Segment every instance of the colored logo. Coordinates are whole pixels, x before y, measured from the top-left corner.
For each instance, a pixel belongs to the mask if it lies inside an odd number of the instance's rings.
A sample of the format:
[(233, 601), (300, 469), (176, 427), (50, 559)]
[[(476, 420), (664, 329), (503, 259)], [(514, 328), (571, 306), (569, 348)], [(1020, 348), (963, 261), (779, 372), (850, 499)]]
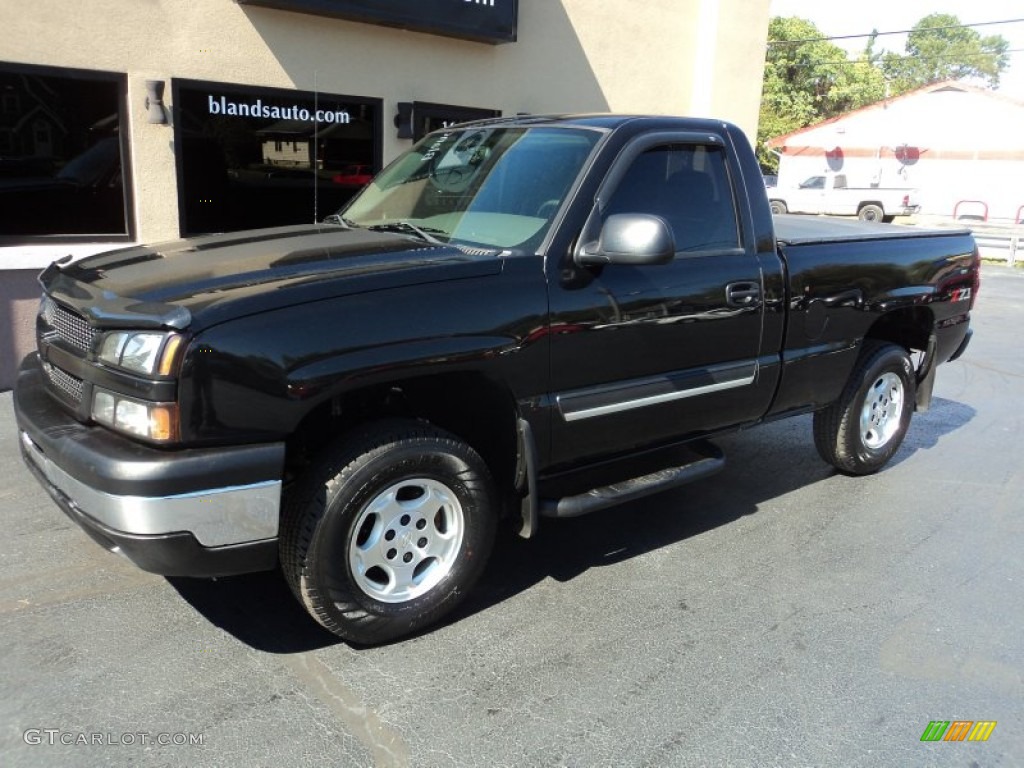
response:
[(988, 741), (998, 721), (930, 721), (920, 739), (925, 742), (946, 741)]

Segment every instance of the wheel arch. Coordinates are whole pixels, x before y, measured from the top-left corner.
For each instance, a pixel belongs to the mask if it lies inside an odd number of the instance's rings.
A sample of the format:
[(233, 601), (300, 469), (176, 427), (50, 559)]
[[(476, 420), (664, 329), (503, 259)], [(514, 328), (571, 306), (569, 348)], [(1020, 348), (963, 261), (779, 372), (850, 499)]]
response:
[(913, 350), (922, 351), (926, 350), (935, 324), (935, 318), (931, 308), (918, 306), (901, 308), (889, 311), (877, 319), (865, 333), (865, 338), (887, 341), (898, 345), (909, 351)]
[(513, 393), (502, 383), (479, 372), (463, 371), (409, 377), (338, 391), (311, 408), (300, 421), (287, 441), (286, 462), (290, 476), (298, 473), (325, 447), (340, 435), (368, 422), (395, 417), (422, 420), (453, 434), (474, 448), (490, 469), (497, 488), (504, 494), (515, 486), (517, 466), (518, 411)]

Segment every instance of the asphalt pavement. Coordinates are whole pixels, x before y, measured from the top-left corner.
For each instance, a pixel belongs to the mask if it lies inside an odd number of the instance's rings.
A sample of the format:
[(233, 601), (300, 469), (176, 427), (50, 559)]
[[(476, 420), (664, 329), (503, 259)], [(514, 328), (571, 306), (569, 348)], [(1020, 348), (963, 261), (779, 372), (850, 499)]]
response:
[[(906, 442), (891, 466), (876, 476), (855, 479), (835, 474), (814, 452), (809, 416), (772, 424), (722, 440), (730, 463), (724, 473), (654, 498), (578, 519), (543, 522), (536, 540), (503, 539), (479, 589), (450, 622), (413, 639), (374, 649), (354, 650), (318, 628), (300, 609), (275, 573), (201, 582), (149, 575), (95, 545), (61, 513), (23, 467), (18, 452), (10, 393), (0, 394), (0, 766), (421, 766), (426, 768), (524, 766), (1024, 766), (1024, 271), (986, 265), (974, 321), (975, 337), (963, 360), (940, 367), (932, 411), (916, 415)], [(931, 721), (995, 721), (988, 741), (920, 741)]]

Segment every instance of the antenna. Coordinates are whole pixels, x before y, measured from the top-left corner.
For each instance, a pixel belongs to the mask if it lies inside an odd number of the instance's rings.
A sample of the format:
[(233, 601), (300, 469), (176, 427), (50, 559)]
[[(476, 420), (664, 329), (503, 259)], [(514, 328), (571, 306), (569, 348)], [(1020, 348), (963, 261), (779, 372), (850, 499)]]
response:
[(318, 116), (319, 115), (318, 98), (317, 71), (315, 69), (313, 74), (314, 84), (314, 113), (313, 117), (314, 125), (312, 155), (312, 168), (314, 185), (313, 188), (313, 222), (314, 226), (318, 221), (318, 212), (319, 152), (318, 129), (319, 125)]

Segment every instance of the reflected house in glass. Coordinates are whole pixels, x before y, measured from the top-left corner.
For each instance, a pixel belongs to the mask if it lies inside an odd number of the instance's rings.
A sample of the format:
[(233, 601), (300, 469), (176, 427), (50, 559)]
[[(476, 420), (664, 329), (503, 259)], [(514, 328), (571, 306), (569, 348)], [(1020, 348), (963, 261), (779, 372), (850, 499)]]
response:
[(254, 132), (261, 138), (262, 162), (268, 166), (311, 169), (315, 166), (319, 170), (339, 170), (346, 165), (367, 164), (366, 145), (373, 140), (371, 123), (363, 120), (355, 119), (346, 124), (334, 124), (324, 125), (306, 121), (285, 119), (277, 121)]
[(43, 78), (26, 74), (2, 73), (0, 77), (0, 175), (10, 175), (28, 165), (33, 167), (52, 166), (55, 156), (63, 155), (70, 131), (62, 115), (66, 110), (59, 92), (47, 86)]
[(28, 68), (24, 71), (0, 72), (0, 236), (104, 235), (123, 236), (127, 234), (122, 174), (122, 143), (120, 132), (119, 86), (116, 78), (102, 74), (92, 77), (67, 76), (40, 68)]

